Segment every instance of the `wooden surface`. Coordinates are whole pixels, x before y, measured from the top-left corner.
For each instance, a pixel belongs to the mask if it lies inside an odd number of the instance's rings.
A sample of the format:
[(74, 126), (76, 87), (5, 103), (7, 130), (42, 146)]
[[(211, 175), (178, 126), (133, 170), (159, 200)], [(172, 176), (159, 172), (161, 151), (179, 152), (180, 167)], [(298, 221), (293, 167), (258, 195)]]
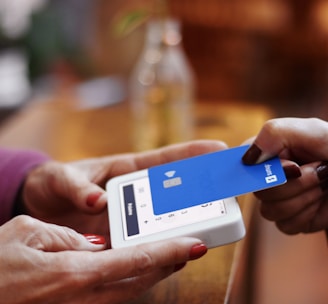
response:
[[(105, 108), (84, 110), (79, 109), (79, 102), (73, 98), (62, 96), (54, 100), (43, 100), (31, 103), (24, 109), (5, 123), (0, 130), (0, 145), (22, 148), (34, 148), (43, 150), (55, 158), (63, 161), (109, 154), (131, 151), (131, 146), (129, 138), (129, 122), (126, 103), (124, 103)], [(210, 250), (206, 256), (197, 261), (190, 262), (185, 269), (175, 274), (157, 285), (136, 303), (172, 303), (177, 304), (224, 303), (227, 292), (234, 278), (231, 274), (241, 254), (236, 248), (242, 248), (243, 241), (236, 244), (232, 244)], [(207, 138), (224, 140), (231, 146), (239, 145), (246, 139), (256, 134), (265, 120), (271, 116), (271, 112), (261, 106), (235, 102), (207, 103), (201, 102), (195, 106), (195, 138)], [(243, 213), (246, 214), (252, 204), (243, 205), (244, 198), (240, 198)]]
[(253, 257), (256, 261), (252, 270), (252, 276), (254, 280), (253, 291), (253, 300), (252, 304), (305, 304), (309, 303), (314, 304), (324, 304), (328, 303), (328, 291), (327, 287), (328, 277), (328, 250), (326, 236), (324, 232), (320, 232), (309, 234), (302, 234), (290, 236), (284, 234), (278, 230), (274, 223), (264, 220), (257, 211), (254, 215), (256, 219), (256, 232), (252, 234), (256, 241), (256, 245), (253, 249)]

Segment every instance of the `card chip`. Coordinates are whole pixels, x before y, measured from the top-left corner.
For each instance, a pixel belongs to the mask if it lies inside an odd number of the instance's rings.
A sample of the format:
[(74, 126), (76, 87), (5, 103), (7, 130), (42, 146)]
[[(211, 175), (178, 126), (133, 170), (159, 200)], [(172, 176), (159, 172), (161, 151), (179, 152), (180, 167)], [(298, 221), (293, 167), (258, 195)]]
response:
[(175, 177), (177, 178), (168, 179), (163, 181), (163, 184), (164, 188), (169, 188), (181, 185), (182, 183), (182, 181), (180, 177)]

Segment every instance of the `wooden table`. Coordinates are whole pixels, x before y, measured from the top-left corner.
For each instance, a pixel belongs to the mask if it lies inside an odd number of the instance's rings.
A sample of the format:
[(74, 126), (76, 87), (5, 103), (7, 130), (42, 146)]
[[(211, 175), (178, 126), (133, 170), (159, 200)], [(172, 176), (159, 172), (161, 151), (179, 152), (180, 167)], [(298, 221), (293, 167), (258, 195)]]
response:
[[(63, 161), (131, 151), (129, 131), (129, 122), (127, 118), (127, 104), (123, 103), (104, 108), (83, 110), (79, 109), (79, 101), (65, 94), (58, 97), (31, 103), (5, 123), (0, 130), (0, 145), (12, 147), (41, 149), (57, 159)], [(189, 304), (212, 303), (217, 304), (227, 302), (231, 284), (235, 277), (233, 274), (239, 259), (242, 255), (244, 240), (237, 244), (232, 244), (210, 250), (205, 257), (197, 261), (190, 262), (184, 270), (175, 274), (158, 284), (141, 299), (137, 303)], [(203, 138), (224, 140), (231, 146), (239, 145), (246, 139), (256, 134), (265, 120), (271, 117), (271, 113), (266, 107), (239, 102), (199, 102), (195, 108), (195, 138)], [(250, 198), (246, 196), (240, 199), (247, 227), (252, 204), (242, 203)]]

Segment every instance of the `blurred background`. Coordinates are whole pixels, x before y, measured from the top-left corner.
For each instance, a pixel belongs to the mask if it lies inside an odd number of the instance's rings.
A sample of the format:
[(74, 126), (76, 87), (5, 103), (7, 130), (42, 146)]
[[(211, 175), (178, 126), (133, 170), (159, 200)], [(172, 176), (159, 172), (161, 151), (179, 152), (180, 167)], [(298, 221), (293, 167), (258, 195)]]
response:
[[(163, 13), (163, 5), (167, 5), (166, 13), (181, 22), (182, 45), (184, 53), (192, 68), (195, 85), (195, 98), (197, 119), (192, 122), (198, 128), (198, 137), (221, 139), (232, 145), (237, 145), (257, 132), (267, 118), (283, 116), (316, 116), (328, 120), (328, 0), (99, 0), (0, 0), (0, 145), (39, 148), (61, 161), (129, 151), (131, 147), (127, 142), (129, 131), (125, 103), (129, 99), (128, 82), (141, 56), (145, 41), (149, 16), (157, 3), (157, 13)], [(255, 224), (250, 244), (255, 248), (246, 260), (250, 273), (246, 280), (245, 294), (250, 294), (250, 289), (255, 289), (259, 300), (247, 302), (264, 304), (281, 303), (328, 303), (326, 241), (322, 236), (304, 235), (289, 237), (279, 233), (273, 224), (263, 221)], [(158, 124), (162, 132), (167, 133), (167, 108), (163, 107), (150, 113), (150, 124), (143, 129), (148, 135)], [(154, 86), (155, 90), (149, 93), (148, 100), (163, 101), (169, 95), (166, 87)], [(185, 107), (176, 114), (172, 112), (171, 122), (180, 122), (188, 117)], [(212, 270), (218, 279), (217, 268), (210, 265), (203, 271)], [(163, 140), (155, 145), (170, 143)], [(194, 276), (204, 281), (204, 276)], [(190, 81), (187, 88), (193, 88)]]
[[(205, 0), (168, 0), (170, 14), (182, 21), (183, 46), (196, 75), (197, 83), (197, 100), (241, 100), (251, 102), (255, 101), (272, 105), (278, 108), (278, 115), (302, 115), (303, 112), (325, 116), (321, 110), (327, 97), (328, 27), (328, 1), (324, 0)], [(145, 27), (140, 26), (124, 37), (117, 37), (112, 30), (114, 21), (125, 13), (137, 8), (145, 8), (153, 3), (149, 0), (54, 0), (0, 0), (0, 106), (9, 108), (24, 102), (32, 93), (49, 91), (59, 84), (84, 81), (96, 78), (113, 76), (123, 80), (129, 76), (142, 48)]]

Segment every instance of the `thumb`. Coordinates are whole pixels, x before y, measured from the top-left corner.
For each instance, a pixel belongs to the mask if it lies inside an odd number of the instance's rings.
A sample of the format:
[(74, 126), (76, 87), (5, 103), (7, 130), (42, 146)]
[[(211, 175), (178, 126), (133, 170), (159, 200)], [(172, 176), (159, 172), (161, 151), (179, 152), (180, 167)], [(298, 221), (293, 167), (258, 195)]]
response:
[(58, 196), (66, 199), (76, 205), (79, 209), (87, 212), (88, 213), (98, 213), (102, 211), (106, 206), (107, 202), (107, 198), (106, 191), (96, 184), (90, 181), (85, 173), (71, 166), (67, 165), (64, 165), (59, 169), (61, 172), (56, 173), (62, 176), (59, 178), (55, 179), (56, 184), (55, 186), (55, 190)]
[[(315, 118), (278, 118), (267, 121), (262, 128), (252, 144), (243, 157), (243, 162), (246, 164), (253, 164), (262, 162), (278, 154), (281, 158), (299, 160), (303, 162), (312, 162), (321, 159), (327, 159), (328, 153), (328, 138), (326, 135), (328, 131), (328, 125), (325, 121)], [(314, 148), (316, 147), (320, 147), (320, 149)]]
[(53, 252), (69, 250), (84, 251), (97, 251), (105, 249), (106, 245), (106, 242), (104, 237), (92, 234), (84, 235), (78, 233), (72, 229), (65, 227), (52, 224), (48, 224), (35, 219), (24, 216), (21, 216), (25, 222), (31, 222), (23, 225), (30, 227), (27, 232), (26, 243), (28, 246), (38, 250), (49, 252)]

